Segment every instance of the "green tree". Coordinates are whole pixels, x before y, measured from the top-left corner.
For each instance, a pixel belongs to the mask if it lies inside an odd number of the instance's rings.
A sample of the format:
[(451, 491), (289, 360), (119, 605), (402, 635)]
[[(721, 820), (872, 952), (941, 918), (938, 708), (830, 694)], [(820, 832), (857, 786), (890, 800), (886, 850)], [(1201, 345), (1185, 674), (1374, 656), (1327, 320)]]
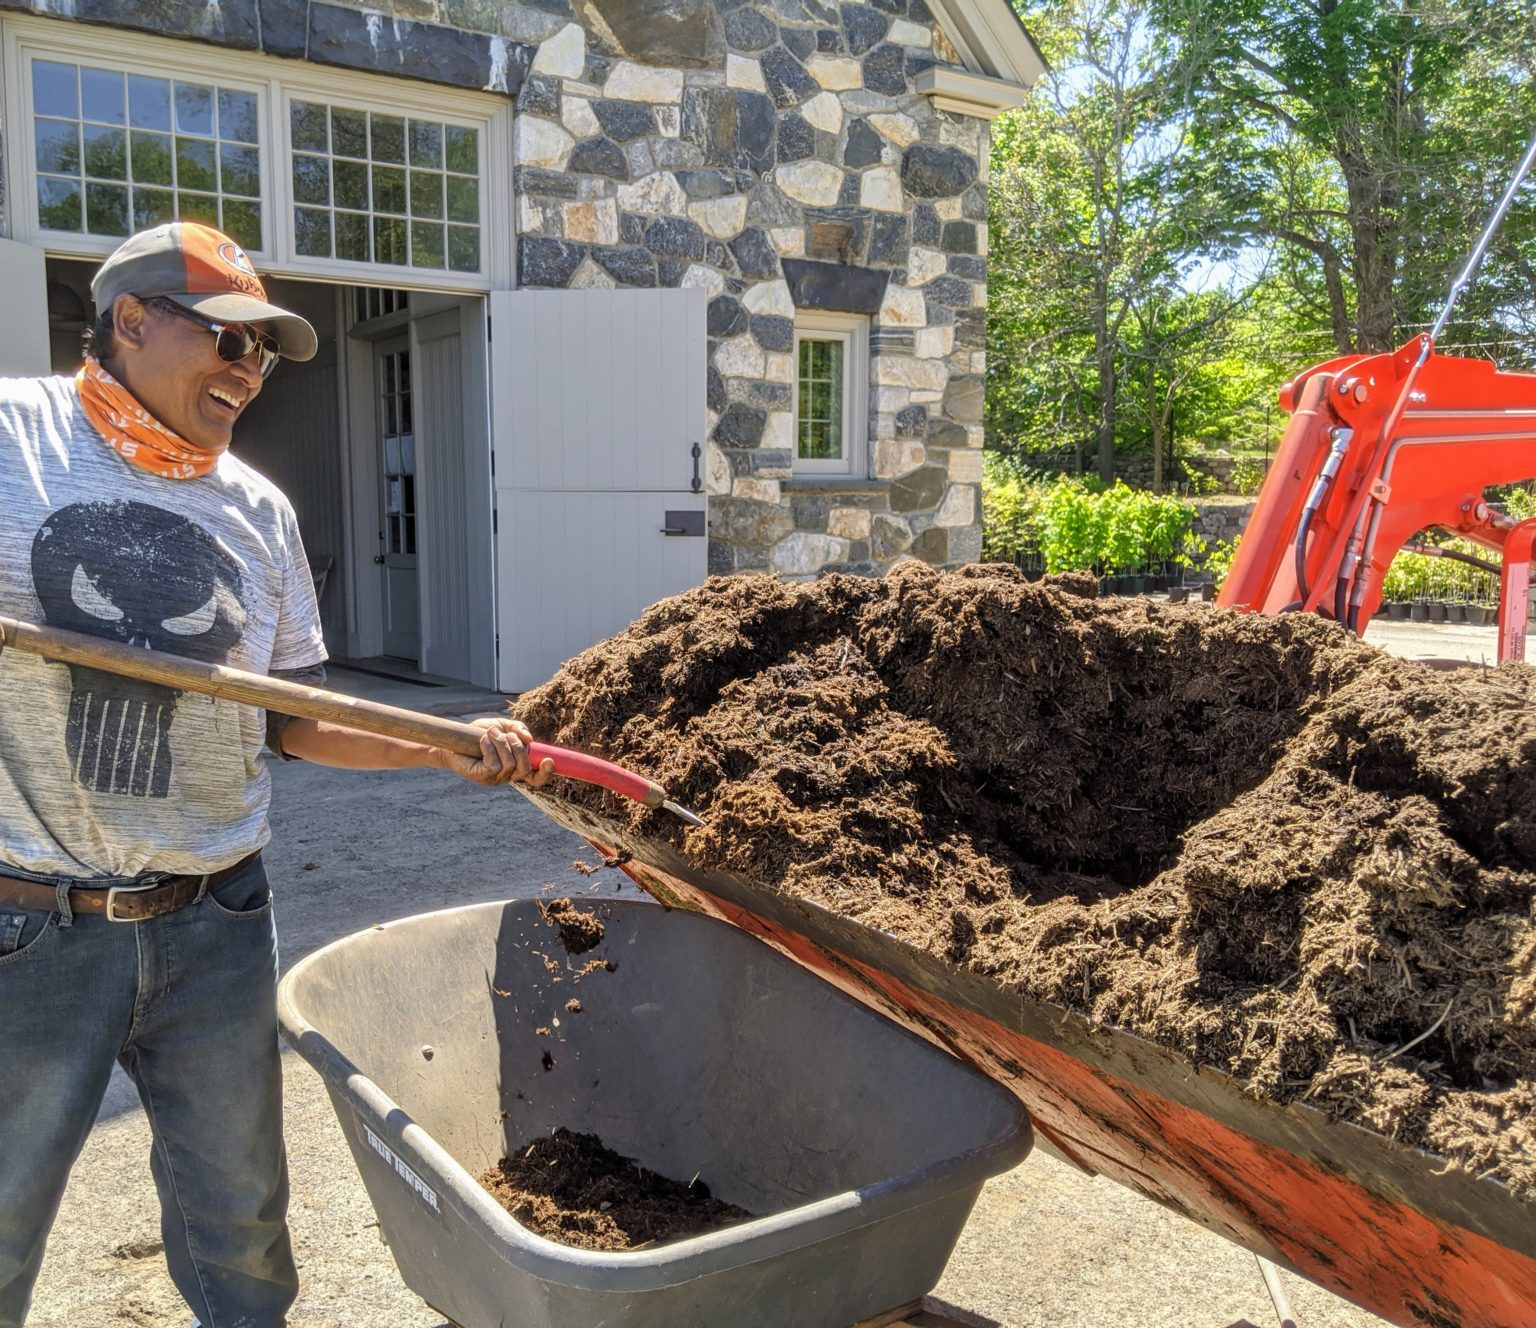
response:
[(1178, 113), (1183, 101), (1174, 84), (1180, 63), (1149, 26), (1150, 0), (1071, 0), (1027, 17), (1052, 66), (1030, 103), (997, 126), (993, 149), (993, 200), (990, 265), (997, 308), (989, 336), (995, 379), (993, 422), (1038, 429), (1048, 421), (1091, 434), (1101, 478), (1112, 478), (1123, 364), (1123, 337), (1138, 298), (1151, 288), (1176, 286), (1181, 257), (1192, 252), (1198, 240), (1168, 166), (1177, 158), (1185, 127)]
[[(1430, 319), (1473, 240), (1474, 218), (1497, 195), (1536, 115), (1528, 55), (1536, 28), (1536, 10), (1525, 0), (1153, 0), (1161, 39), (1178, 52), (1195, 119), (1193, 171), (1223, 174), (1227, 204), (1216, 228), (1228, 248), (1268, 240), (1287, 248), (1321, 294), (1337, 351), (1389, 349)], [(1535, 273), (1521, 224), (1498, 254), (1490, 295), (1501, 284), (1524, 282), (1530, 297), (1536, 297)], [(1468, 304), (1466, 319), (1488, 318), (1488, 299)]]

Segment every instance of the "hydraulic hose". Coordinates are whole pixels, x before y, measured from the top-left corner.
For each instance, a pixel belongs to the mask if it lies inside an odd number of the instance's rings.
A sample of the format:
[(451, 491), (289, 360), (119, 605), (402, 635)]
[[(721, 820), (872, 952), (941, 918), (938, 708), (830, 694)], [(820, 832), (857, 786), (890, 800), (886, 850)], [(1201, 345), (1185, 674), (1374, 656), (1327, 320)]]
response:
[(1330, 451), (1310, 492), (1299, 521), (1295, 543), (1295, 572), (1300, 600), (1304, 603), (1309, 594), (1306, 560), (1306, 549), (1311, 523), (1331, 488), (1353, 437), (1353, 430), (1345, 427), (1336, 427), (1330, 431)]
[(1496, 575), (1500, 574), (1502, 570), (1501, 564), (1460, 551), (1433, 545), (1417, 543), (1409, 543), (1402, 546), (1402, 551), (1409, 552), (1429, 557), (1436, 557), (1464, 563)]

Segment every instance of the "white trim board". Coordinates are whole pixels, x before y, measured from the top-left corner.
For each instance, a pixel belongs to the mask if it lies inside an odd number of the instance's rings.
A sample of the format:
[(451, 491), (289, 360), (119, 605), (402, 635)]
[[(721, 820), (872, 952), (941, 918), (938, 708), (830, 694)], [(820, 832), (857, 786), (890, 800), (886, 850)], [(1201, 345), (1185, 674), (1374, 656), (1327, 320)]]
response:
[(921, 72), (915, 81), (916, 91), (928, 96), (935, 109), (955, 114), (989, 120), (1004, 112), (1021, 106), (1028, 95), (1028, 90), (1016, 84), (947, 67), (935, 66)]
[[(827, 479), (840, 478), (863, 479), (869, 476), (869, 423), (870, 319), (866, 316), (818, 310), (798, 310), (794, 320), (794, 349), (795, 370), (791, 465), (794, 478)], [(799, 377), (800, 343), (805, 339), (838, 339), (844, 344), (844, 369), (842, 415), (843, 458), (837, 459), (800, 458), (799, 453)]]

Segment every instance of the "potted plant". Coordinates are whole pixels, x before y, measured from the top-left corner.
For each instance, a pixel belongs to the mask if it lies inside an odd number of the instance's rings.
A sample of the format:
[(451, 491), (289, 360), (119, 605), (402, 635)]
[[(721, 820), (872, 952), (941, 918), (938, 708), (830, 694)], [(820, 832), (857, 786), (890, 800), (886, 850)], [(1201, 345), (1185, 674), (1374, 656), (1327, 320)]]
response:
[(1382, 590), (1382, 603), (1389, 619), (1395, 621), (1406, 621), (1409, 617), (1415, 588), (1410, 566), (1404, 562), (1404, 556), (1400, 555), (1393, 560), (1383, 579)]

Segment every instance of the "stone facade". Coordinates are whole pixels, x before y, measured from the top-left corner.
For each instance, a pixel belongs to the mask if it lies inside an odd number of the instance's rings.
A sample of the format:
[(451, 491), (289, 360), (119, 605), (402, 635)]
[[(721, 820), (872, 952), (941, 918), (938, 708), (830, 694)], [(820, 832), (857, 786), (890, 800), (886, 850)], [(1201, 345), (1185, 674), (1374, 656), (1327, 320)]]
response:
[[(711, 496), (710, 569), (804, 576), (832, 568), (876, 573), (905, 555), (948, 565), (980, 556), (979, 493), (985, 326), (987, 125), (979, 120), (940, 114), (912, 86), (919, 72), (955, 57), (922, 0), (833, 5), (819, 1), (659, 0), (639, 7), (668, 24), (640, 22), (630, 5), (607, 2), (599, 25), (581, 0), (563, 27), (549, 18), (565, 0), (549, 0), (539, 8), (542, 38), (518, 98), (516, 149), (520, 285), (564, 288), (698, 286), (708, 291), (708, 485)], [(866, 314), (871, 321), (868, 473), (849, 482), (793, 476), (794, 316), (803, 309)], [(684, 26), (692, 35), (686, 63), (673, 33)]]
[[(876, 573), (906, 556), (945, 566), (979, 558), (987, 243), (986, 122), (936, 111), (914, 82), (926, 69), (960, 62), (922, 0), (529, 0), (342, 0), (222, 0), (214, 28), (201, 7), (170, 0), (90, 0), (77, 17), (209, 43), (496, 92), (515, 99), (514, 179), (519, 285), (556, 288), (698, 286), (708, 291), (708, 489), (711, 496), (710, 569), (808, 576), (830, 568)], [(800, 309), (869, 315), (868, 473), (846, 481), (793, 476), (794, 319)], [(58, 13), (57, 0), (0, 0), (0, 9)]]

